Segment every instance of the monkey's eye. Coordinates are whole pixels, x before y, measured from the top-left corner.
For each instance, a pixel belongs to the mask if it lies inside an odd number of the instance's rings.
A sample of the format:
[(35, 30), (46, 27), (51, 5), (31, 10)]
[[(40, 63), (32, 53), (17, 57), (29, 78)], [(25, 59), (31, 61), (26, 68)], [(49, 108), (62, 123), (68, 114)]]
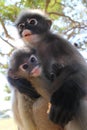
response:
[(32, 25), (37, 25), (38, 21), (36, 19), (32, 18), (33, 19), (27, 19), (27, 22)]
[(55, 73), (51, 72), (50, 75), (50, 80), (53, 81), (54, 81), (54, 80), (56, 77)]
[(24, 68), (25, 70), (28, 68), (28, 64), (25, 63), (23, 66), (23, 70)]
[(29, 59), (30, 62), (33, 63), (37, 61), (37, 58), (33, 55), (31, 55)]
[(24, 23), (20, 23), (18, 26), (19, 31), (20, 31), (24, 28), (25, 24)]

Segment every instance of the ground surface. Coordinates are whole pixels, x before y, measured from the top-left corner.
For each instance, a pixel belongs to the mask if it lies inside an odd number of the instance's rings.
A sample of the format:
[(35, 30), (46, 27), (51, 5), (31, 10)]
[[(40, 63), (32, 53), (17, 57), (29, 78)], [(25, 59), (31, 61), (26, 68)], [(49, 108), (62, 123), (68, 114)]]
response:
[(5, 119), (0, 119), (0, 130), (17, 130), (17, 128), (13, 120), (14, 119), (7, 118)]

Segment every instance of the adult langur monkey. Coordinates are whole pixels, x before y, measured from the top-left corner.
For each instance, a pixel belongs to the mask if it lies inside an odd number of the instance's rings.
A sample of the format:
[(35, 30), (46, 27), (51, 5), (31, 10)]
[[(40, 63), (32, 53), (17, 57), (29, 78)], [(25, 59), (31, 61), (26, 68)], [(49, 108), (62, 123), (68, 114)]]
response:
[[(16, 123), (17, 122), (19, 129), (27, 130), (32, 129), (32, 130), (36, 129), (41, 130), (62, 130), (62, 128), (61, 127), (56, 125), (49, 120), (47, 115), (48, 103), (46, 100), (39, 95), (28, 81), (24, 79), (12, 80), (13, 79), (9, 77), (9, 81), (12, 86), (15, 86), (13, 87), (12, 88), (14, 94), (13, 101), (12, 109), (13, 107), (13, 112), (15, 119)], [(47, 21), (49, 22), (48, 25), (49, 25), (48, 29), (50, 29), (51, 23), (51, 22), (46, 16)], [(31, 24), (34, 24), (34, 19), (32, 19), (31, 22)], [(29, 40), (35, 39), (35, 37), (33, 37)], [(37, 10), (33, 10), (36, 12), (37, 12), (39, 11)], [(34, 115), (35, 120), (34, 122), (33, 116)], [(41, 13), (41, 15), (44, 13), (40, 12), (38, 13)], [(43, 31), (43, 29), (41, 33), (45, 33)], [(36, 121), (36, 125), (35, 123)], [(23, 15), (23, 12), (22, 13)], [(31, 112), (32, 111), (34, 112)]]
[[(39, 58), (36, 51), (31, 49), (29, 52), (29, 48), (22, 49), (16, 50), (13, 54), (10, 63), (11, 63), (10, 67), (8, 71), (8, 80), (10, 77), (17, 80), (18, 79), (23, 78), (28, 80), (33, 86), (34, 87), (42, 94), (47, 101), (49, 101), (51, 94), (52, 93), (47, 93), (46, 89), (47, 87), (47, 91), (50, 85), (51, 87), (52, 82), (48, 80), (44, 74), (43, 67)], [(86, 114), (87, 108), (87, 101), (84, 99), (81, 100), (83, 101), (80, 101), (81, 104), (75, 116), (71, 122), (67, 125), (66, 124), (65, 130), (86, 130), (87, 128), (87, 112)], [(48, 106), (45, 99), (41, 98), (43, 97), (39, 98), (38, 103), (36, 102), (34, 103), (33, 112), (33, 118), (37, 126), (39, 121), (39, 125), (40, 127), (40, 124), (42, 129), (42, 125), (45, 130), (49, 125), (45, 126), (47, 127), (45, 128), (44, 124), (46, 125), (47, 121), (49, 124), (49, 121), (48, 121), (46, 112), (48, 108)], [(51, 73), (55, 73), (54, 74), (56, 73), (51, 70), (49, 73), (49, 76)], [(42, 106), (45, 108), (43, 109), (41, 110), (40, 106)], [(43, 114), (45, 114), (46, 120), (43, 115)], [(66, 73), (67, 70), (64, 70), (66, 71), (62, 74)], [(43, 104), (43, 100), (44, 102), (46, 104)], [(39, 108), (39, 112), (38, 109), (35, 108)], [(38, 119), (37, 117), (36, 115), (38, 115)], [(46, 87), (45, 88), (45, 89), (42, 88)], [(29, 89), (27, 88), (26, 88), (27, 90)], [(43, 106), (45, 105), (46, 107)], [(23, 117), (26, 115), (22, 116)], [(30, 119), (32, 119), (31, 117)], [(20, 59), (22, 60), (19, 60)], [(44, 110), (45, 109), (45, 112)]]

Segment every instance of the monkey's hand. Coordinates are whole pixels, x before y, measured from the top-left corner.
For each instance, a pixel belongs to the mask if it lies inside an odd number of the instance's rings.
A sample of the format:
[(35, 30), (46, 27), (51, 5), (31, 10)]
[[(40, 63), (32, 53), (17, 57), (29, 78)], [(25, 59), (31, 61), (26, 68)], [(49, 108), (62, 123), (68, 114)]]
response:
[(13, 86), (18, 89), (19, 92), (24, 94), (32, 98), (37, 98), (41, 96), (35, 91), (35, 90), (32, 86), (30, 82), (25, 79), (21, 78), (17, 79), (14, 79), (8, 76), (7, 78), (8, 78), (9, 83)]
[(49, 114), (49, 118), (55, 123), (59, 124), (64, 127), (69, 121), (73, 119), (73, 117), (77, 111), (79, 106), (79, 102), (83, 94), (82, 90), (81, 89), (77, 83), (71, 80), (67, 81), (65, 81), (61, 87), (56, 91), (53, 94), (51, 98), (51, 106)]

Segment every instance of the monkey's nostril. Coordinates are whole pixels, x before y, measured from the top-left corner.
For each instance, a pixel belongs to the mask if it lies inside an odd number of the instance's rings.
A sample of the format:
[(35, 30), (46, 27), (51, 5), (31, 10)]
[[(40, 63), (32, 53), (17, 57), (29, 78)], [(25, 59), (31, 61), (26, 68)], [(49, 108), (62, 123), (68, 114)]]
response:
[(53, 81), (54, 81), (54, 80), (56, 77), (56, 75), (52, 72), (50, 75), (50, 80)]
[(26, 70), (28, 68), (28, 64), (24, 64), (23, 66), (24, 67), (22, 68)]

